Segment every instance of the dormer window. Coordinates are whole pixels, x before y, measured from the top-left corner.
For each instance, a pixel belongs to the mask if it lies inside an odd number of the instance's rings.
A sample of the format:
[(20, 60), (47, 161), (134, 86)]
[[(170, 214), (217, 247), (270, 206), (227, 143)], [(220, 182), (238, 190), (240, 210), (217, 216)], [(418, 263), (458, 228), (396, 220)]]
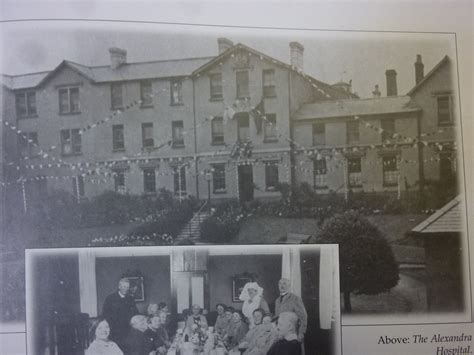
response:
[(34, 91), (25, 92), (17, 93), (15, 97), (16, 101), (16, 106), (17, 118), (25, 118), (34, 117), (37, 115), (36, 104), (36, 96)]
[(60, 114), (67, 114), (78, 113), (80, 112), (79, 99), (79, 87), (63, 87), (58, 90), (59, 98), (59, 110)]

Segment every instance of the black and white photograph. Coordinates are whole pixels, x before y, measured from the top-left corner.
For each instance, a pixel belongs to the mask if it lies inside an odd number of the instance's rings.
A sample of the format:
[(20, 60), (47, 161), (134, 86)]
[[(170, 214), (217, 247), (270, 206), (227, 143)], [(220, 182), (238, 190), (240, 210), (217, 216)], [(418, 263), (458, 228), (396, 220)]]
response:
[[(299, 30), (105, 21), (2, 22), (0, 327), (16, 332), (25, 331), (25, 248), (167, 247), (159, 250), (174, 251), (174, 246), (245, 245), (247, 251), (260, 245), (339, 244), (341, 324), (404, 324), (471, 320), (466, 209), (456, 38), (452, 33)], [(196, 279), (162, 280), (167, 286), (163, 290), (150, 280), (153, 260), (125, 263), (122, 271), (111, 258), (96, 259), (96, 269), (89, 269), (97, 284), (76, 276), (82, 268), (76, 257), (64, 261), (68, 267), (51, 266), (50, 264), (35, 271), (35, 282), (49, 276), (47, 267), (55, 267), (57, 277), (68, 270), (76, 275), (73, 283), (61, 291), (38, 288), (48, 296), (49, 312), (72, 304), (62, 300), (76, 299), (75, 313), (65, 320), (69, 325), (99, 316), (106, 297), (122, 284), (141, 316), (147, 303), (165, 302), (174, 324), (197, 303), (199, 314), (215, 312), (216, 301), (240, 310), (246, 304), (241, 295), (249, 280), (260, 285), (259, 270), (242, 270), (214, 285), (208, 274)], [(77, 343), (58, 342), (60, 323), (34, 323), (33, 349), (61, 352)], [(275, 302), (278, 281), (263, 286), (271, 298), (265, 301), (271, 313)], [(193, 255), (203, 268), (214, 259), (197, 257), (198, 254), (175, 256), (187, 264)], [(155, 257), (169, 271), (170, 255)], [(210, 290), (225, 288), (225, 296), (215, 299)], [(51, 314), (36, 315), (38, 322), (45, 322)], [(189, 281), (202, 296), (187, 291)], [(81, 338), (81, 351), (90, 339)]]
[[(208, 355), (229, 354), (263, 355), (294, 354), (340, 354), (340, 326), (338, 246), (325, 245), (208, 246), (51, 249), (31, 249), (26, 251), (27, 273), (27, 354), (86, 355), (108, 354), (181, 355), (204, 354)], [(132, 281), (128, 276), (131, 269), (140, 271), (145, 285), (143, 299), (137, 299), (132, 292)], [(232, 282), (241, 275), (250, 275), (236, 300), (232, 299), (233, 291)]]

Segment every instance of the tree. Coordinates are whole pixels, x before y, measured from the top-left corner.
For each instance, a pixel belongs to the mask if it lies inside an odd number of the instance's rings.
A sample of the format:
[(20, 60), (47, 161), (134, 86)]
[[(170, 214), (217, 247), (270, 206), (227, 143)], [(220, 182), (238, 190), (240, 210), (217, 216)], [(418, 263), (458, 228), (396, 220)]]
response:
[(348, 211), (334, 216), (326, 220), (317, 236), (310, 238), (309, 243), (330, 243), (339, 244), (340, 274), (341, 291), (344, 295), (344, 307), (347, 312), (352, 312), (350, 293), (373, 295), (388, 291), (398, 283), (398, 266), (395, 260), (391, 247), (378, 229), (365, 218), (353, 211)]

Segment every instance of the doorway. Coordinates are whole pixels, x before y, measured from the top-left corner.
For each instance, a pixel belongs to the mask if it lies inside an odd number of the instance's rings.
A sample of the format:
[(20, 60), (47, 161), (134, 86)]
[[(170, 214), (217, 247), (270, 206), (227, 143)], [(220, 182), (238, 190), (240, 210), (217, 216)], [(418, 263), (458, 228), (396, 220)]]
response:
[(238, 167), (239, 194), (241, 202), (245, 202), (253, 200), (254, 196), (253, 170), (251, 165), (242, 165)]

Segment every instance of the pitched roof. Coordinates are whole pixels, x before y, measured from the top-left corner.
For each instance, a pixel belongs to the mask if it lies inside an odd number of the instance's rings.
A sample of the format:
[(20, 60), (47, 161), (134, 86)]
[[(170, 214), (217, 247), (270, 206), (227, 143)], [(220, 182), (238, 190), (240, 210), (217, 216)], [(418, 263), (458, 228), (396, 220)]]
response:
[(232, 55), (236, 51), (243, 49), (258, 57), (259, 57), (275, 64), (300, 75), (311, 83), (313, 87), (327, 98), (330, 99), (357, 98), (356, 95), (348, 93), (341, 89), (335, 88), (328, 84), (318, 80), (299, 69), (291, 65), (278, 60), (257, 50), (256, 50), (241, 43), (237, 43), (209, 61), (198, 68), (193, 73), (193, 75), (198, 75), (204, 71), (217, 64), (227, 57)]
[(90, 67), (66, 60), (62, 61), (54, 70), (38, 73), (19, 75), (2, 75), (2, 84), (13, 90), (32, 88), (44, 83), (64, 66), (68, 67), (87, 78), (96, 83), (105, 82), (136, 80), (140, 80), (154, 78), (163, 78), (185, 76), (191, 75), (193, 71), (200, 67), (214, 57), (202, 57), (198, 58), (178, 59), (123, 64), (117, 69), (113, 69), (108, 66), (94, 66)]
[(465, 230), (464, 215), (464, 205), (462, 197), (458, 196), (437, 211), (421, 223), (412, 229), (412, 232), (424, 234), (433, 233), (443, 233), (462, 232)]
[(426, 81), (432, 76), (444, 65), (450, 61), (450, 58), (446, 55), (431, 71), (424, 76), (422, 80), (411, 89), (406, 95), (410, 96), (414, 93), (422, 86), (423, 86)]
[(321, 119), (326, 118), (354, 116), (355, 115), (376, 115), (398, 113), (414, 112), (419, 111), (419, 108), (410, 107), (410, 96), (394, 96), (390, 97), (363, 99), (330, 100), (304, 104), (294, 115), (295, 120)]

